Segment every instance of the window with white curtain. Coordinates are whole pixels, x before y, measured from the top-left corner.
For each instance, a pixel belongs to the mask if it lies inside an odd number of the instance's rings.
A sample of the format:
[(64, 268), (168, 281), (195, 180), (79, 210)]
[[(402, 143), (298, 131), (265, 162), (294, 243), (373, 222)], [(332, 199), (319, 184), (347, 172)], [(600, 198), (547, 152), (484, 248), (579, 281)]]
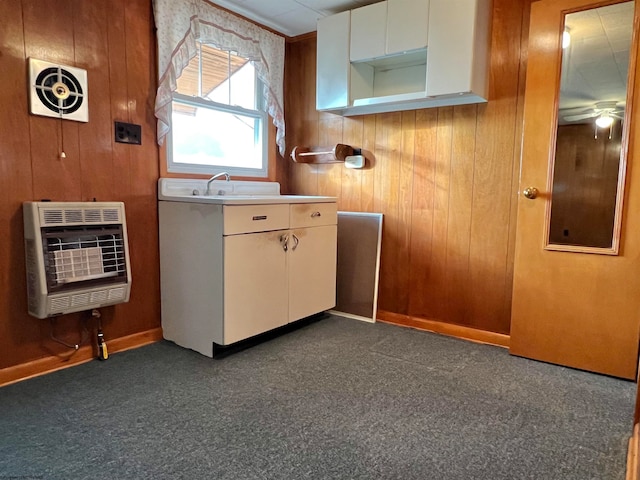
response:
[(270, 117), (276, 128), (276, 143), (281, 156), (285, 153), (283, 99), (284, 53), (284, 38), (219, 8), (205, 0), (153, 0), (158, 48), (158, 66), (159, 82), (154, 113), (158, 119), (157, 137), (160, 145), (167, 141), (168, 172), (190, 173), (216, 173), (223, 170), (233, 175), (266, 177), (268, 172), (267, 123)]

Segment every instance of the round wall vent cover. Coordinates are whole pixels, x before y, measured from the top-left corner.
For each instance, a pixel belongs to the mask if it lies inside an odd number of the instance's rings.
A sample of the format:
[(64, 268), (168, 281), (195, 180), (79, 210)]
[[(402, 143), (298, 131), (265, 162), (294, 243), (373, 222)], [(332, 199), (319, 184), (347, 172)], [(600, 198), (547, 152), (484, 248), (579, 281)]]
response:
[(58, 65), (40, 60), (29, 59), (30, 77), (30, 110), (32, 114), (84, 122), (88, 122), (87, 74), (85, 70), (68, 66)]

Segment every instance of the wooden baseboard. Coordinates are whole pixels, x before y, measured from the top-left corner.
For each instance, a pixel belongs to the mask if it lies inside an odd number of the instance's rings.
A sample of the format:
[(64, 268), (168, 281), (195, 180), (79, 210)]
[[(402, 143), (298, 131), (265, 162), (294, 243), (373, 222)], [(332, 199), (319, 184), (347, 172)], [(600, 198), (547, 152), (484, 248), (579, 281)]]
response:
[(377, 319), (384, 322), (402, 326), (405, 326), (450, 336), (475, 342), (508, 348), (510, 341), (509, 335), (486, 331), (469, 327), (415, 317), (384, 311), (378, 311), (377, 315)]
[(640, 439), (640, 424), (635, 424), (633, 431), (633, 434), (629, 441), (627, 461), (627, 465), (626, 480), (639, 480), (640, 478), (638, 455)]
[[(91, 361), (96, 358), (93, 345), (85, 345), (72, 354), (64, 357), (56, 356), (45, 357), (22, 364), (13, 366), (0, 370), (0, 387), (6, 385), (55, 371)], [(162, 340), (162, 328), (156, 328), (150, 330), (115, 339), (108, 341), (109, 354), (115, 353), (139, 347)]]

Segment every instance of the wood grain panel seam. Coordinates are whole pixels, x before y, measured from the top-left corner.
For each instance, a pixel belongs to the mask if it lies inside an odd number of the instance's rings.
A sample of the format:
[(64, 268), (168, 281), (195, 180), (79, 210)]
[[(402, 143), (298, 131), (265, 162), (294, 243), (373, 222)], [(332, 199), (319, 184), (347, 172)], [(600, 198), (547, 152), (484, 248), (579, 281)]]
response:
[[(471, 279), (471, 252), (473, 236), (472, 235), (473, 229), (475, 188), (476, 168), (476, 163), (478, 160), (478, 143), (477, 139), (479, 118), (478, 106), (477, 104), (473, 106), (475, 122), (474, 123), (474, 131), (473, 166), (471, 170), (471, 179), (470, 177), (471, 186), (470, 199), (471, 201), (469, 217), (469, 224), (467, 244), (467, 250), (466, 254), (467, 258), (467, 263), (466, 267), (467, 273), (467, 277)], [(466, 299), (465, 303), (469, 303), (469, 299), (473, 296), (473, 283), (471, 282), (467, 291), (468, 298)], [(469, 313), (467, 310), (467, 316)]]
[[(412, 253), (411, 249), (413, 230), (412, 223), (413, 205), (413, 193), (414, 189), (415, 175), (411, 174), (406, 185), (408, 187), (403, 201), (408, 203), (408, 210), (405, 204), (404, 211), (402, 206), (403, 198), (398, 203), (398, 218), (404, 222), (399, 221), (397, 225), (397, 236), (400, 238), (404, 230), (407, 243), (406, 247), (408, 251), (406, 263), (407, 267), (403, 282), (398, 282), (399, 286), (405, 286), (404, 291), (399, 292), (398, 298), (402, 299), (402, 305), (399, 306), (406, 312), (409, 312), (410, 298), (411, 294), (407, 283), (410, 279), (411, 271)], [(417, 131), (416, 126), (416, 115), (415, 111), (403, 112), (401, 123), (402, 133), (401, 146), (404, 147), (404, 140), (407, 133), (405, 127), (405, 116), (409, 117), (410, 128), (412, 137), (410, 143), (411, 147), (409, 163), (411, 172), (415, 172), (416, 144)], [(399, 188), (402, 189), (403, 183), (405, 149), (403, 147), (401, 166), (399, 172)], [(402, 251), (398, 248), (398, 255), (399, 261), (402, 257)]]
[[(26, 71), (27, 52), (26, 43), (25, 13), (24, 8), (23, 1), (21, 1), (20, 4), (22, 24), (22, 45), (23, 57), (25, 60), (24, 70)], [(31, 167), (31, 171), (34, 172), (33, 150), (30, 146), (33, 144), (32, 125), (28, 118), (27, 121), (29, 132), (29, 156)], [(33, 198), (35, 190), (35, 175), (31, 174), (31, 194)]]
[[(519, 197), (523, 140), (524, 104), (524, 96), (526, 84), (526, 56), (524, 52), (528, 42), (528, 23), (531, 2), (524, 2), (521, 14), (520, 29), (520, 45), (518, 51), (518, 77), (516, 107), (516, 126), (513, 137), (512, 172), (511, 191), (509, 197), (509, 217), (507, 229), (509, 242), (506, 254), (504, 279), (513, 279), (513, 271), (515, 252), (515, 231), (517, 227), (517, 204)], [(513, 288), (513, 281), (507, 282), (505, 284), (505, 313), (508, 309), (509, 317), (509, 326), (511, 317), (511, 300)], [(515, 192), (512, 190), (515, 185)]]

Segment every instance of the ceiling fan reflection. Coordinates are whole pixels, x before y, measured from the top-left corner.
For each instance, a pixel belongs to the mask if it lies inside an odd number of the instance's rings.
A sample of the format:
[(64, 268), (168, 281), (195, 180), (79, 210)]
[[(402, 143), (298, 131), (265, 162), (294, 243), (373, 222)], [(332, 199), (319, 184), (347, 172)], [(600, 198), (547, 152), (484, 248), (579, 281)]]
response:
[(606, 128), (610, 126), (616, 118), (623, 119), (624, 107), (617, 107), (615, 101), (611, 101), (609, 102), (597, 102), (594, 107), (587, 109), (581, 113), (563, 116), (563, 120), (567, 122), (574, 122), (591, 118), (596, 118), (596, 124), (602, 128)]

